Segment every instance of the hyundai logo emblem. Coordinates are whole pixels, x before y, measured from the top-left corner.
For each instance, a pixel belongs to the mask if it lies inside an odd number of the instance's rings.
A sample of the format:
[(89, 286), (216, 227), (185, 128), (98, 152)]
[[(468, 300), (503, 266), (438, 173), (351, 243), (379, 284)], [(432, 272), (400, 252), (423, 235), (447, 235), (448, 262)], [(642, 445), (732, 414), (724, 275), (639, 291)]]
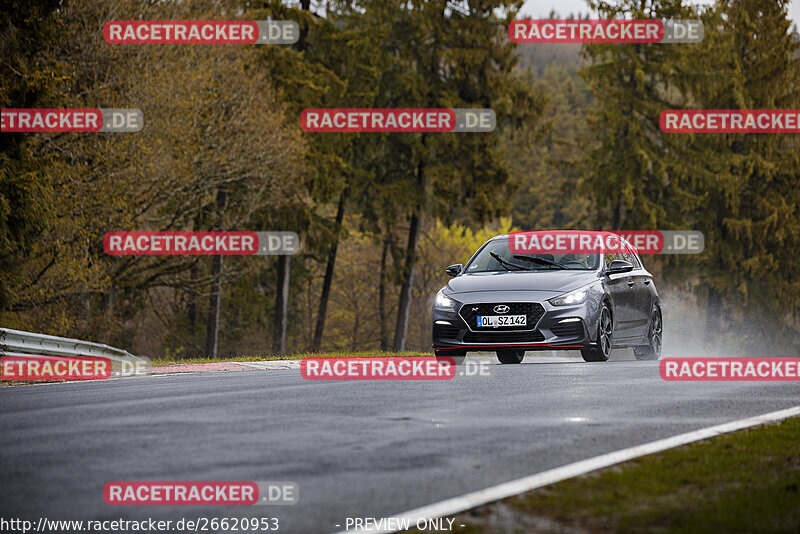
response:
[(502, 314), (508, 313), (510, 311), (510, 307), (507, 305), (498, 305), (493, 308), (494, 312)]

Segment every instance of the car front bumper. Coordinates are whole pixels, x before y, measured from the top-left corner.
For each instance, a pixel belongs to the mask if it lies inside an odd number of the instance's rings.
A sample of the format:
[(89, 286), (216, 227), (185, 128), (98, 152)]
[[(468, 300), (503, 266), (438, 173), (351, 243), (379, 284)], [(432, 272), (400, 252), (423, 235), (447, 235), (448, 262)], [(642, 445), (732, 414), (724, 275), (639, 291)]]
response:
[[(472, 351), (510, 350), (516, 349), (533, 350), (574, 350), (594, 346), (592, 332), (596, 332), (599, 306), (599, 300), (591, 295), (584, 303), (566, 306), (554, 306), (545, 299), (532, 295), (529, 300), (519, 293), (507, 296), (491, 294), (470, 296), (470, 302), (459, 303), (452, 309), (433, 307), (433, 349), (463, 354)], [(498, 304), (514, 305), (521, 304), (541, 306), (542, 312), (535, 324), (515, 329), (481, 328), (467, 321), (472, 318), (471, 310), (483, 306), (492, 306)], [(457, 299), (459, 295), (451, 296)]]

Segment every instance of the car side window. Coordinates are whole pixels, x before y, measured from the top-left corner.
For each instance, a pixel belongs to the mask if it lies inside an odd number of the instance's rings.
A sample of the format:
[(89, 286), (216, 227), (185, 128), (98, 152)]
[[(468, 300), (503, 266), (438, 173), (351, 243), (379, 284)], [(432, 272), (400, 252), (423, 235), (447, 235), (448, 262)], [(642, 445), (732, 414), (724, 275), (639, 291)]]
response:
[(638, 260), (637, 259), (635, 254), (625, 254), (621, 255), (623, 260), (628, 261), (636, 269), (640, 268), (640, 265)]
[(641, 264), (637, 259), (635, 254), (628, 254), (610, 253), (605, 255), (605, 267), (608, 268), (613, 260), (623, 260), (629, 262), (636, 269), (641, 268)]
[[(621, 260), (628, 261), (636, 269), (640, 268), (641, 265), (638, 259), (634, 253), (627, 253), (625, 254), (619, 254)], [(629, 251), (632, 247), (626, 240), (624, 243), (627, 247), (631, 247), (628, 249)]]

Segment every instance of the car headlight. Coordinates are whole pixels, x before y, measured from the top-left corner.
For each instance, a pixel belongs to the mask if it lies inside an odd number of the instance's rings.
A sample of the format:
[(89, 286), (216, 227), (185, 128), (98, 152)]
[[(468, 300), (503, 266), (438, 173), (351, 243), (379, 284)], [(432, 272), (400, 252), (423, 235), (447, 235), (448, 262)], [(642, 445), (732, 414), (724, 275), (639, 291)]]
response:
[(436, 296), (435, 301), (435, 306), (441, 308), (454, 308), (456, 304), (456, 301), (450, 298), (445, 295), (440, 291)]
[(584, 288), (572, 292), (549, 300), (550, 303), (555, 306), (560, 306), (578, 304), (585, 302), (589, 293), (589, 288)]

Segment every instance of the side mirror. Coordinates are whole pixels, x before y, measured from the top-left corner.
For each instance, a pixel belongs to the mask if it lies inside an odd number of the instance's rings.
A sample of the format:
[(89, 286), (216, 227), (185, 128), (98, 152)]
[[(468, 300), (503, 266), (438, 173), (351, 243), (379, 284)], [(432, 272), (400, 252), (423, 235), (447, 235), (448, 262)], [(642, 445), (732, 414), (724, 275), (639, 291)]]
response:
[(606, 274), (612, 274), (629, 272), (633, 270), (633, 266), (630, 262), (623, 260), (613, 260), (610, 265), (606, 270)]
[(456, 276), (461, 273), (463, 268), (462, 264), (455, 264), (446, 268), (446, 272), (449, 276), (453, 277)]

